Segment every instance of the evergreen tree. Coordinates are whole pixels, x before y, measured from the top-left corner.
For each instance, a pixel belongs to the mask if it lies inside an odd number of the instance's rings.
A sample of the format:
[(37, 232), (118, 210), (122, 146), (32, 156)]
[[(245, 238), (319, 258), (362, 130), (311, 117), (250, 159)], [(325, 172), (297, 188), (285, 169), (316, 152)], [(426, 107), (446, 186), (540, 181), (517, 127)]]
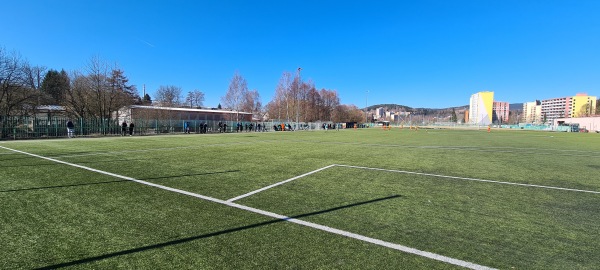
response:
[(59, 72), (55, 70), (49, 70), (46, 74), (44, 78), (42, 83), (41, 90), (46, 96), (46, 101), (47, 105), (61, 105), (70, 86), (69, 77), (67, 73), (63, 70)]
[(457, 122), (457, 116), (454, 108), (452, 108), (451, 120), (449, 121), (453, 122)]
[(152, 104), (152, 100), (148, 93), (146, 93), (143, 98), (142, 104), (145, 105), (150, 105)]

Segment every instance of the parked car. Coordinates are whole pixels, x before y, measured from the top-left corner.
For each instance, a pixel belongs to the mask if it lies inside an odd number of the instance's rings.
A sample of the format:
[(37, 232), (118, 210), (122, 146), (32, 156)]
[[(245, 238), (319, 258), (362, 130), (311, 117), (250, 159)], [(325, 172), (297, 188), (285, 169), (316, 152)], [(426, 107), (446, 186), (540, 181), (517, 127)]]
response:
[(594, 132), (599, 133), (600, 133), (600, 129), (599, 129)]
[(588, 130), (584, 127), (581, 128), (579, 128), (579, 132), (583, 133), (587, 133), (590, 131)]

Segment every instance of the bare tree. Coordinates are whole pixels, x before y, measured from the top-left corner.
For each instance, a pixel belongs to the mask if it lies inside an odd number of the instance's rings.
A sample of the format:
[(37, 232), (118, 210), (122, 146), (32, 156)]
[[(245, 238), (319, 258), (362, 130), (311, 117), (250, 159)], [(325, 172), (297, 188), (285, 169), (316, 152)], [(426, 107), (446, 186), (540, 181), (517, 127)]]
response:
[(25, 76), (25, 84), (30, 88), (35, 90), (39, 90), (40, 89), (42, 85), (43, 79), (45, 77), (46, 71), (47, 68), (42, 66), (31, 66), (27, 63), (24, 63), (23, 71)]
[(340, 104), (339, 99), (339, 98), (336, 91), (334, 90), (329, 90), (324, 89), (320, 90), (320, 95), (323, 101), (321, 108), (320, 107), (321, 113), (321, 120), (331, 120), (332, 118), (332, 114), (336, 107)]
[[(230, 83), (229, 88), (225, 96), (221, 98), (222, 102), (225, 106), (238, 112), (241, 110), (248, 91), (247, 83), (245, 79), (236, 71)], [(236, 120), (239, 120), (239, 115), (238, 115)]]
[(93, 101), (89, 106), (93, 117), (103, 120), (110, 118), (111, 109), (115, 98), (112, 87), (110, 87), (109, 78), (111, 70), (108, 64), (97, 56), (91, 58), (86, 67), (88, 86), (91, 94), (93, 95)]
[(321, 97), (319, 93), (314, 86), (311, 86), (308, 92), (307, 97), (306, 121), (312, 122), (315, 121), (321, 120), (319, 111), (320, 112), (319, 108), (323, 102)]
[(205, 96), (204, 93), (196, 89), (188, 93), (186, 97), (186, 104), (189, 104), (191, 109), (192, 108), (195, 107), (199, 108), (203, 105), (204, 97)]
[(262, 104), (260, 100), (260, 96), (257, 90), (247, 91), (244, 98), (242, 107), (242, 111), (252, 113), (255, 118), (261, 118)]
[(346, 122), (359, 122), (364, 121), (364, 112), (354, 105), (337, 105), (333, 113), (332, 120), (339, 123)]
[(174, 86), (170, 85), (171, 86), (160, 86), (156, 94), (157, 95), (155, 99), (159, 104), (159, 106), (168, 107), (170, 107), (179, 106), (180, 104), (182, 90), (181, 87)]
[[(14, 53), (10, 54), (6, 53), (4, 49), (0, 47), (0, 119), (2, 132), (7, 131), (8, 119), (12, 114), (21, 114), (24, 112), (31, 111), (36, 105), (39, 92), (31, 88), (28, 82), (28, 72), (29, 66), (26, 61), (22, 60), (18, 54)], [(9, 134), (1, 133), (0, 137), (5, 137)]]
[(88, 117), (92, 114), (88, 105), (92, 99), (92, 94), (89, 86), (89, 82), (85, 76), (77, 71), (74, 71), (70, 77), (70, 86), (67, 90), (65, 94), (65, 99), (62, 105), (66, 107), (67, 112), (75, 116), (80, 117)]
[(285, 119), (289, 120), (290, 114), (290, 102), (290, 91), (293, 82), (292, 78), (291, 73), (287, 72), (283, 72), (275, 91), (275, 96), (273, 100), (268, 104), (269, 110), (269, 115), (273, 118), (276, 116), (279, 121), (285, 117)]

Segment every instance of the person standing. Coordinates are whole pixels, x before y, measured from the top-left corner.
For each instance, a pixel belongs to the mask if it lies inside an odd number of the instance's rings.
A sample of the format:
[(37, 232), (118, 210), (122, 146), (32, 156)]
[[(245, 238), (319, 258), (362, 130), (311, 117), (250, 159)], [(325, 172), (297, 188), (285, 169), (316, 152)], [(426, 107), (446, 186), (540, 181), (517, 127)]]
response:
[(133, 135), (134, 127), (134, 123), (132, 122), (130, 122), (129, 127), (129, 136), (132, 136)]
[(74, 125), (72, 121), (70, 120), (68, 120), (67, 124), (68, 138), (73, 138), (74, 132)]
[(126, 136), (127, 130), (127, 125), (126, 121), (123, 121), (121, 127), (122, 125), (122, 136)]

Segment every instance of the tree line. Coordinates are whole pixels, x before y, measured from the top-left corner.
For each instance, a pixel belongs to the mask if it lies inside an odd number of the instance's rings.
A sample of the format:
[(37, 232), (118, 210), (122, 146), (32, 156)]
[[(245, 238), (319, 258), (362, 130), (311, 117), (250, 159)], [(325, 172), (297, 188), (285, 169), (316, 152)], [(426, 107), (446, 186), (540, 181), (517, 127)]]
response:
[(68, 73), (63, 70), (59, 71), (40, 66), (32, 66), (17, 53), (8, 53), (4, 48), (0, 48), (0, 117), (7, 118), (11, 116), (25, 116), (35, 114), (41, 105), (62, 105), (70, 116), (75, 117), (105, 119), (110, 118), (113, 112), (124, 106), (135, 104), (142, 104), (143, 100), (138, 95), (136, 87), (130, 83), (123, 70), (116, 66), (112, 66), (96, 57), (92, 58), (82, 71), (75, 71)]
[[(97, 57), (93, 57), (87, 62), (82, 70), (71, 71), (48, 69), (43, 66), (33, 66), (17, 52), (9, 52), (0, 46), (0, 116), (5, 127), (6, 120), (12, 116), (26, 116), (35, 114), (41, 105), (58, 105), (64, 108), (69, 117), (94, 118), (99, 120), (112, 118), (118, 109), (130, 105), (149, 105), (171, 107), (202, 108), (205, 94), (196, 88), (184, 95), (181, 87), (170, 85), (161, 85), (157, 90), (154, 102), (148, 93), (140, 97), (137, 87), (130, 83), (123, 69)], [(225, 109), (237, 111), (251, 112), (257, 119), (308, 122), (323, 121), (346, 122), (359, 122), (365, 118), (363, 112), (354, 105), (342, 105), (338, 94), (335, 90), (317, 89), (313, 81), (303, 82), (298, 71), (297, 77), (290, 72), (283, 72), (275, 91), (274, 98), (264, 106), (261, 102), (259, 92), (255, 89), (249, 90), (247, 82), (236, 70), (231, 80), (228, 89), (221, 99)]]

